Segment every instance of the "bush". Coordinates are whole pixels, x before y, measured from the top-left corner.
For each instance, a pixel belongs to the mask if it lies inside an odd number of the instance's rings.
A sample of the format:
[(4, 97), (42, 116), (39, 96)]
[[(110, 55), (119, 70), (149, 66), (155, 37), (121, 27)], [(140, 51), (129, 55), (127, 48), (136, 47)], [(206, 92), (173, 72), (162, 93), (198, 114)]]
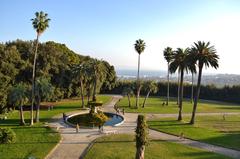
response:
[(8, 143), (14, 143), (16, 140), (16, 135), (14, 131), (12, 129), (8, 128), (0, 128), (0, 142), (1, 144)]
[(93, 114), (92, 118), (92, 122), (93, 122), (98, 126), (103, 126), (104, 124), (108, 119), (108, 118), (103, 112), (99, 111), (97, 113)]

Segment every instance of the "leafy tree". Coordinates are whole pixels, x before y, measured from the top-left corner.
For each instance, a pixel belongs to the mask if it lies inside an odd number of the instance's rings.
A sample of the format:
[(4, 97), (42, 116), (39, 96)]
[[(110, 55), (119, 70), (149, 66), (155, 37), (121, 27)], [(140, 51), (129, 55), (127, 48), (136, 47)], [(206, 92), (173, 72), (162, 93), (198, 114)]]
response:
[(167, 98), (166, 105), (168, 105), (169, 101), (169, 65), (172, 59), (173, 53), (173, 51), (171, 47), (168, 47), (164, 49), (163, 54), (164, 52), (164, 57), (167, 62), (168, 68), (167, 79), (168, 83), (167, 94)]
[[(76, 76), (72, 72), (71, 66), (75, 65), (79, 65), (81, 63), (89, 63), (93, 59), (88, 56), (84, 56), (77, 54), (68, 48), (63, 44), (56, 43), (52, 41), (49, 41), (45, 43), (39, 43), (37, 53), (37, 60), (36, 64), (35, 77), (43, 77), (49, 79), (51, 84), (54, 88), (54, 96), (48, 100), (54, 101), (76, 96), (79, 96), (81, 92), (79, 88), (79, 82), (75, 80)], [(18, 83), (22, 82), (30, 86), (32, 81), (32, 73), (33, 65), (32, 59), (34, 59), (33, 49), (34, 43), (33, 41), (28, 41), (16, 40), (0, 44), (0, 89), (0, 112), (1, 114), (14, 109), (13, 105), (8, 104), (10, 100), (8, 97), (11, 87)], [(96, 92), (103, 89), (107, 90), (111, 90), (115, 86), (116, 74), (113, 66), (111, 66), (107, 61), (101, 61), (103, 68), (102, 75), (102, 79), (97, 82)], [(85, 76), (83, 84), (84, 86), (84, 95), (87, 95), (89, 99), (93, 92), (94, 81), (93, 74), (89, 68), (88, 69), (89, 76)], [(35, 91), (35, 103), (33, 104), (37, 105), (37, 91)]]
[(143, 86), (143, 88), (147, 93), (144, 100), (142, 107), (144, 108), (145, 106), (146, 100), (148, 99), (149, 95), (151, 92), (155, 93), (159, 90), (158, 89), (156, 82), (152, 81), (146, 81)]
[(25, 125), (24, 115), (23, 110), (23, 105), (27, 103), (28, 101), (28, 97), (27, 90), (26, 86), (22, 83), (20, 83), (16, 85), (12, 88), (10, 92), (9, 97), (11, 104), (12, 104), (19, 107), (20, 115), (20, 125)]
[(140, 67), (140, 56), (143, 52), (145, 49), (145, 45), (146, 45), (144, 41), (140, 39), (135, 41), (137, 42), (134, 44), (136, 52), (138, 53), (138, 65), (137, 80), (137, 88), (136, 103), (136, 108), (140, 107), (139, 106), (139, 97), (141, 88), (140, 83), (139, 75)]
[(193, 108), (192, 115), (190, 122), (190, 124), (194, 124), (195, 120), (195, 115), (197, 107), (200, 92), (201, 82), (202, 72), (203, 66), (209, 67), (210, 66), (215, 68), (216, 69), (219, 67), (218, 62), (219, 57), (216, 53), (214, 46), (211, 46), (209, 41), (206, 43), (202, 41), (195, 42), (191, 50), (191, 57), (192, 63), (197, 63), (198, 67), (198, 79), (196, 91)]
[(173, 55), (173, 60), (170, 64), (170, 72), (173, 73), (179, 70), (180, 74), (180, 83), (179, 100), (179, 111), (178, 120), (181, 121), (182, 119), (182, 109), (183, 93), (183, 87), (184, 71), (188, 71), (189, 69), (189, 61), (188, 63), (189, 50), (188, 48), (184, 50), (185, 49), (177, 48)]
[(132, 89), (129, 87), (124, 87), (122, 93), (125, 97), (125, 94), (128, 98), (128, 106), (131, 107), (131, 102), (130, 97), (134, 94)]
[(36, 109), (35, 122), (39, 122), (39, 117), (40, 103), (43, 101), (49, 101), (54, 95), (54, 89), (53, 87), (47, 78), (44, 78), (42, 77), (36, 80), (35, 92), (36, 96), (35, 102), (36, 100)]
[(144, 159), (144, 156), (145, 146), (148, 142), (148, 128), (145, 117), (144, 115), (138, 115), (136, 131), (135, 130), (136, 134), (136, 154), (135, 158), (138, 159)]
[(36, 12), (35, 15), (36, 17), (33, 19), (31, 19), (33, 27), (36, 31), (37, 34), (36, 43), (34, 55), (33, 67), (32, 78), (32, 95), (31, 112), (31, 123), (29, 124), (33, 125), (33, 106), (35, 102), (35, 78), (36, 66), (37, 54), (39, 39), (40, 35), (49, 27), (49, 23), (50, 19), (48, 18), (48, 14), (47, 14), (42, 11), (38, 12)]

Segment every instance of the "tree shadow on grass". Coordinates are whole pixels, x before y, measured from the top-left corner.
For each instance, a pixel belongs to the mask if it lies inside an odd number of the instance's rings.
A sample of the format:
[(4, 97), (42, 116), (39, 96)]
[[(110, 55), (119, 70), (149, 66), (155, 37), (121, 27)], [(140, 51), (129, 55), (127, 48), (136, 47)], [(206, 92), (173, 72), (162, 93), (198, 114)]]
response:
[(200, 140), (203, 142), (215, 145), (224, 147), (237, 150), (239, 151), (240, 149), (240, 133), (235, 133), (235, 130), (234, 133), (223, 133), (223, 135), (215, 137), (204, 139)]
[[(19, 126), (19, 128), (25, 127), (30, 125), (30, 119), (25, 119), (25, 123), (27, 123), (23, 126), (20, 126), (19, 123), (20, 123), (20, 119), (13, 118), (15, 119), (11, 119), (1, 120), (0, 125), (0, 126), (4, 127), (7, 126), (5, 127), (12, 126)], [(44, 122), (49, 121), (50, 118), (42, 118), (41, 117), (40, 122)], [(32, 128), (31, 126), (30, 128)]]
[(95, 141), (95, 143), (103, 144), (108, 143), (136, 143), (132, 140), (109, 140), (107, 141)]
[(213, 159), (215, 158), (220, 159), (224, 159), (228, 158), (230, 159), (232, 158), (221, 155), (218, 155), (214, 153), (210, 152), (182, 152), (180, 153), (184, 156), (192, 157), (200, 159)]

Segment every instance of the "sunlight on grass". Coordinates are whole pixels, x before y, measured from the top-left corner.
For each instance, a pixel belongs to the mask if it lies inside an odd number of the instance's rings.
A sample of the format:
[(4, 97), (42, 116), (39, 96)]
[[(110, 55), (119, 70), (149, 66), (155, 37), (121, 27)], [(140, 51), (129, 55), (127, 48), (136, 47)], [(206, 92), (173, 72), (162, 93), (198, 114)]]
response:
[(153, 129), (177, 135), (183, 133), (185, 137), (204, 142), (208, 143), (236, 149), (240, 150), (240, 116), (238, 115), (227, 115), (225, 121), (222, 116), (218, 115), (219, 116), (198, 116), (196, 119), (196, 123), (194, 126), (189, 124), (188, 125), (189, 117), (186, 117), (185, 120), (187, 122), (179, 122), (172, 118), (163, 119), (159, 119), (148, 121), (149, 127)]
[[(86, 159), (91, 159), (95, 158), (102, 159), (133, 159), (135, 156), (135, 146), (134, 137), (130, 135), (122, 134), (120, 135), (113, 135), (107, 136), (100, 138), (98, 138), (87, 154), (85, 158)], [(182, 145), (170, 142), (168, 142), (159, 140), (157, 141), (151, 141), (147, 147), (146, 146), (145, 157), (147, 159), (201, 159), (211, 159), (215, 158), (220, 159), (228, 159), (228, 157), (205, 151), (187, 146)]]

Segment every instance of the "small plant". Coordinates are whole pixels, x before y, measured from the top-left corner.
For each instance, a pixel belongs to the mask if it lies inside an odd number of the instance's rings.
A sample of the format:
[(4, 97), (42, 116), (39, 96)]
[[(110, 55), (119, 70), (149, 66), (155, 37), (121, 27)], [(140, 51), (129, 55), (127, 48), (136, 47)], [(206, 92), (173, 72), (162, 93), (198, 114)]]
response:
[(104, 124), (108, 119), (108, 117), (101, 111), (96, 112), (98, 113), (94, 113), (94, 115), (92, 117), (93, 122), (98, 126), (103, 126)]
[(12, 129), (8, 128), (0, 128), (0, 144), (10, 143), (14, 143), (16, 140), (16, 135), (14, 131)]

